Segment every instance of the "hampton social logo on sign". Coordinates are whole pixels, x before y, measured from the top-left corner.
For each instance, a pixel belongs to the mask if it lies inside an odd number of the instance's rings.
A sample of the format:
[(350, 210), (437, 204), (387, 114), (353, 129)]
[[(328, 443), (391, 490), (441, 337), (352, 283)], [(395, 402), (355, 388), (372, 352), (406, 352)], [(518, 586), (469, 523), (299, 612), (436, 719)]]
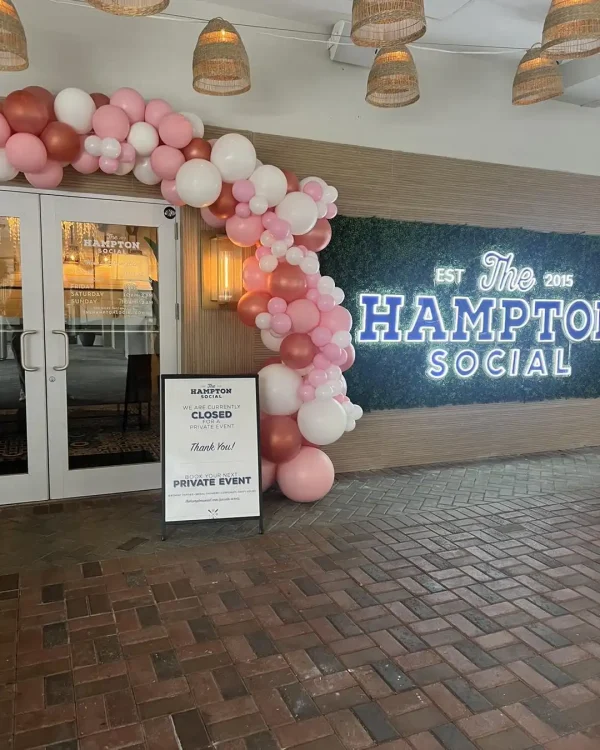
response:
[[(478, 278), (479, 299), (453, 295), (449, 309), (441, 310), (437, 295), (420, 294), (409, 305), (404, 295), (364, 293), (360, 294), (361, 322), (356, 338), (360, 344), (396, 343), (429, 345), (426, 373), (432, 380), (443, 380), (451, 371), (460, 378), (469, 378), (481, 371), (490, 378), (515, 377), (570, 377), (572, 373), (569, 357), (571, 344), (600, 341), (600, 300), (550, 298), (552, 291), (540, 297), (524, 297), (539, 287), (546, 289), (568, 289), (574, 286), (573, 274), (546, 272), (540, 281), (531, 267), (516, 267), (514, 255), (488, 251), (480, 257), (484, 271)], [(467, 270), (454, 268), (435, 268), (433, 281), (437, 285), (460, 285)], [(523, 349), (519, 346), (520, 336), (532, 327), (539, 347)], [(465, 348), (451, 354), (443, 343), (464, 344)], [(568, 349), (557, 345), (557, 334), (562, 334), (568, 340)]]

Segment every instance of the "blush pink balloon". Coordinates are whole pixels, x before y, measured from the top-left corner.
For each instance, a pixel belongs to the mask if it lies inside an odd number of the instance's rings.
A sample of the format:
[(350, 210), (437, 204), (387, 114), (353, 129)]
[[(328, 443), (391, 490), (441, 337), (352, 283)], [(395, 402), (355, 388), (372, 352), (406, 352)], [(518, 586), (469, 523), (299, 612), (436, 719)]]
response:
[(205, 223), (210, 227), (216, 229), (223, 229), (226, 224), (226, 220), (217, 217), (212, 213), (208, 207), (205, 207), (200, 209), (201, 216)]
[(269, 210), (261, 217), (264, 227), (264, 228), (268, 230), (271, 224), (274, 219), (278, 218), (273, 210)]
[(252, 214), (251, 210), (248, 203), (238, 203), (235, 209), (235, 212), (238, 217), (245, 219), (249, 218)]
[(151, 167), (156, 174), (164, 180), (175, 180), (178, 171), (185, 162), (185, 158), (182, 152), (172, 147), (165, 145), (161, 145), (156, 148), (150, 157), (151, 163)]
[(354, 345), (350, 345), (343, 350), (347, 355), (347, 361), (342, 365), (340, 365), (343, 373), (352, 367), (355, 361), (356, 355)]
[(264, 491), (271, 487), (275, 481), (277, 466), (276, 464), (264, 458), (261, 458), (261, 468), (262, 490)]
[(341, 354), (341, 348), (335, 344), (330, 342), (323, 347), (322, 352), (330, 361), (334, 363), (340, 358)]
[(306, 294), (306, 298), (314, 304), (316, 305), (316, 304), (320, 297), (320, 295), (317, 289), (315, 288), (309, 288)]
[(332, 335), (331, 331), (325, 327), (321, 326), (318, 326), (310, 333), (311, 339), (316, 346), (321, 347), (325, 346), (331, 341)]
[(321, 313), (321, 325), (327, 327), (333, 333), (340, 331), (351, 331), (353, 322), (352, 317), (348, 310), (341, 306), (335, 306), (333, 310)]
[(335, 300), (331, 295), (325, 294), (320, 296), (317, 302), (317, 306), (319, 310), (323, 312), (327, 312), (333, 310), (335, 306)]
[(269, 229), (273, 235), (276, 239), (281, 240), (285, 239), (291, 232), (291, 225), (285, 220), (281, 219), (276, 216), (274, 220), (271, 223)]
[(263, 257), (272, 254), (271, 249), (267, 247), (260, 245), (257, 249), (255, 253), (255, 256), (257, 260), (259, 260)]
[(25, 173), (37, 173), (42, 171), (45, 167), (48, 160), (46, 148), (40, 138), (28, 133), (16, 133), (9, 138), (6, 144), (6, 156), (10, 164), (16, 169)]
[(121, 153), (119, 159), (121, 163), (125, 163), (127, 164), (134, 163), (136, 158), (136, 152), (133, 146), (127, 142), (123, 142), (121, 145)]
[(166, 201), (175, 206), (181, 206), (185, 205), (184, 201), (180, 197), (177, 191), (175, 180), (163, 180), (161, 183), (161, 192)]
[(25, 173), (25, 177), (32, 186), (39, 189), (53, 189), (59, 186), (62, 181), (64, 172), (63, 167), (57, 162), (48, 160), (46, 165), (42, 171), (35, 173)]
[(322, 451), (315, 447), (303, 446), (296, 457), (279, 465), (277, 472), (277, 480), (282, 493), (292, 501), (306, 503), (315, 502), (328, 494), (332, 487), (335, 479), (335, 471), (331, 459)]
[(346, 363), (348, 359), (348, 355), (345, 349), (340, 349), (339, 356), (332, 360), (332, 364), (339, 366), (341, 370)]
[(278, 297), (274, 297), (269, 300), (267, 308), (269, 313), (273, 315), (286, 312), (288, 304), (283, 298)]
[(164, 116), (161, 120), (159, 126), (159, 134), (162, 141), (166, 144), (175, 148), (182, 149), (189, 145), (193, 138), (193, 127), (190, 121), (182, 115), (177, 113), (171, 113)]
[(309, 373), (307, 377), (309, 384), (316, 388), (320, 385), (326, 384), (328, 380), (327, 374), (325, 370), (318, 369), (314, 369)]
[(92, 122), (95, 134), (101, 138), (115, 138), (121, 142), (126, 140), (130, 129), (130, 122), (128, 116), (121, 108), (111, 105), (104, 105), (95, 111)]
[(299, 397), (304, 403), (314, 400), (315, 396), (315, 388), (308, 383), (305, 383), (299, 387), (298, 394)]
[(311, 181), (306, 184), (303, 188), (303, 192), (311, 197), (316, 202), (321, 201), (323, 197), (323, 188), (319, 183), (315, 181)]
[(79, 173), (87, 175), (94, 173), (99, 170), (99, 158), (89, 154), (83, 149), (79, 155), (72, 163), (72, 167)]
[(322, 275), (318, 272), (314, 274), (309, 274), (306, 276), (309, 289), (316, 289), (319, 281)]
[(313, 366), (317, 369), (326, 371), (331, 365), (330, 360), (325, 357), (320, 351), (315, 357), (313, 361)]
[(145, 111), (145, 121), (158, 129), (162, 119), (173, 111), (171, 106), (165, 100), (159, 99), (155, 99), (148, 102)]
[(327, 208), (326, 219), (330, 220), (336, 217), (338, 213), (338, 209), (336, 205), (337, 204), (331, 203), (333, 204), (328, 204)]
[(100, 157), (99, 164), (101, 171), (107, 174), (115, 174), (119, 167), (119, 160), (105, 157)]
[(235, 244), (242, 247), (249, 247), (258, 242), (264, 230), (260, 216), (253, 215), (245, 219), (237, 216), (230, 217), (226, 222), (226, 232), (230, 240)]
[(256, 257), (250, 257), (244, 260), (242, 277), (243, 281), (243, 285), (246, 291), (257, 291), (262, 292), (267, 291), (267, 274), (260, 269), (259, 263)]
[(292, 320), (292, 331), (300, 333), (308, 333), (318, 326), (320, 321), (320, 314), (315, 304), (307, 299), (301, 299), (293, 301), (289, 304), (286, 312)]
[(342, 404), (344, 403), (344, 395), (340, 394), (339, 394), (335, 396), (334, 395), (334, 400)]
[(287, 314), (284, 313), (274, 314), (271, 323), (271, 329), (276, 335), (283, 336), (291, 330), (292, 324), (291, 320)]
[(0, 148), (4, 148), (7, 142), (11, 135), (11, 129), (5, 117), (0, 113)]
[(256, 190), (254, 185), (251, 181), (246, 179), (247, 180), (238, 180), (233, 184), (232, 191), (233, 196), (236, 200), (247, 204), (256, 194)]
[(129, 119), (130, 125), (144, 120), (146, 106), (145, 101), (141, 94), (134, 89), (125, 87), (118, 90), (113, 94), (110, 100), (110, 104), (123, 110)]

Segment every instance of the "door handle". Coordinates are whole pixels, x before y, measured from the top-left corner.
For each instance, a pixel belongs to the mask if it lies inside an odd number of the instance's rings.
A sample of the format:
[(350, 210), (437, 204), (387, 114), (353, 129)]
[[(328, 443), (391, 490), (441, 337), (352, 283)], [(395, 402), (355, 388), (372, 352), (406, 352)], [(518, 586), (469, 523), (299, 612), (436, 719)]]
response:
[(69, 366), (69, 341), (68, 334), (63, 330), (52, 330), (53, 334), (62, 336), (64, 339), (65, 348), (64, 353), (64, 365), (60, 366), (54, 366), (53, 369), (58, 372), (67, 370)]
[(36, 330), (24, 330), (20, 336), (20, 352), (21, 366), (25, 372), (34, 372), (39, 370), (39, 367), (31, 366), (26, 365), (25, 347), (26, 349), (25, 342), (26, 337), (40, 332)]

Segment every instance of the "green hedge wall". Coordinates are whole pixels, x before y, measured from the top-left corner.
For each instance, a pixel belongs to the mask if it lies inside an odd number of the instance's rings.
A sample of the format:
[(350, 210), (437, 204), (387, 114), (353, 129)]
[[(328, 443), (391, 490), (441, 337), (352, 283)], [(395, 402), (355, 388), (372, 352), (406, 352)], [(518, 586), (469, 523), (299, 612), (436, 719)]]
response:
[[(403, 331), (412, 316), (412, 297), (420, 293), (436, 293), (447, 326), (451, 325), (450, 298), (456, 295), (478, 298), (477, 280), (483, 270), (479, 259), (484, 251), (495, 249), (504, 254), (514, 252), (516, 267), (532, 266), (538, 280), (536, 288), (527, 294), (497, 295), (571, 300), (577, 298), (591, 300), (600, 299), (600, 237), (537, 232), (514, 229), (490, 229), (471, 226), (445, 225), (338, 216), (333, 222), (333, 241), (320, 256), (322, 274), (331, 275), (346, 294), (345, 304), (353, 315), (356, 330), (360, 321), (359, 294), (367, 292), (404, 294), (407, 307), (402, 311)], [(600, 343), (586, 342), (572, 344), (570, 362), (573, 374), (569, 378), (544, 377), (491, 379), (479, 370), (471, 379), (463, 380), (450, 373), (442, 381), (432, 381), (426, 374), (428, 352), (437, 345), (396, 343), (356, 344), (356, 364), (347, 374), (349, 395), (366, 410), (391, 409), (460, 404), (600, 397)], [(467, 269), (461, 285), (434, 285), (434, 269), (439, 266)], [(544, 272), (574, 273), (573, 289), (544, 289), (542, 279)], [(535, 341), (536, 326), (530, 325), (518, 332), (517, 346), (523, 350), (542, 346)], [(473, 345), (451, 343), (438, 345), (453, 353)], [(555, 346), (564, 346), (567, 353), (569, 344), (560, 330)], [(481, 351), (492, 346), (479, 343), (473, 347)], [(510, 348), (510, 344), (501, 344), (499, 348)]]

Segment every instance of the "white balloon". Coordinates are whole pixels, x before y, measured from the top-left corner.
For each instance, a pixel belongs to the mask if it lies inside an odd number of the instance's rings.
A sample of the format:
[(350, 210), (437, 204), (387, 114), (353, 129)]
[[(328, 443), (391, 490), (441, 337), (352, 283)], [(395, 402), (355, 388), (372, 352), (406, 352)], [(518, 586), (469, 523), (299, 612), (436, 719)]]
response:
[(315, 395), (316, 399), (322, 401), (327, 400), (333, 398), (334, 394), (334, 389), (328, 384), (324, 384), (316, 387), (315, 391)]
[(347, 393), (347, 383), (343, 375), (340, 379), (342, 389), (341, 391), (341, 395), (346, 395)]
[(236, 133), (230, 133), (219, 138), (214, 145), (211, 154), (211, 162), (219, 171), (224, 182), (232, 183), (238, 180), (247, 179), (252, 175), (256, 167), (256, 152), (253, 144), (245, 137)]
[(211, 162), (201, 159), (192, 159), (181, 166), (176, 176), (176, 189), (182, 201), (187, 204), (196, 208), (201, 208), (209, 206), (216, 201), (222, 191), (222, 181), (220, 172)]
[(322, 187), (323, 191), (328, 187), (327, 183), (323, 179), (319, 177), (314, 176), (310, 176), (305, 178), (300, 181), (300, 189), (302, 190), (308, 183), (313, 182), (317, 182)]
[(352, 416), (354, 412), (354, 405), (350, 402), (344, 402), (343, 407), (343, 408), (345, 412), (348, 416), (352, 417)]
[(282, 241), (285, 242), (288, 249), (294, 245), (294, 238), (292, 234), (291, 233)]
[(354, 419), (348, 418), (345, 431), (350, 432), (354, 430), (356, 426), (356, 423)]
[(289, 264), (295, 266), (299, 265), (304, 258), (302, 251), (297, 247), (291, 247), (286, 254), (286, 259)]
[(317, 205), (311, 197), (301, 192), (293, 192), (286, 195), (280, 203), (276, 206), (275, 212), (279, 218), (288, 221), (291, 227), (292, 234), (297, 235), (306, 234), (314, 228), (318, 218)]
[[(302, 402), (298, 395), (298, 390), (302, 382), (302, 378), (297, 372), (282, 364), (272, 364), (259, 371), (259, 379), (260, 406), (262, 411), (270, 415), (292, 415), (300, 408)], [(261, 337), (264, 343), (264, 334), (271, 334), (267, 331), (261, 331)], [(277, 339), (280, 347), (282, 339)], [(271, 349), (277, 352), (278, 349)]]
[(271, 251), (274, 256), (278, 258), (284, 257), (288, 251), (287, 243), (282, 240), (278, 240), (273, 243), (271, 247)]
[(265, 347), (275, 352), (279, 352), (283, 341), (282, 337), (275, 336), (270, 330), (261, 330), (261, 339)]
[(57, 94), (54, 103), (54, 110), (57, 120), (71, 126), (77, 133), (82, 134), (89, 133), (92, 128), (92, 122), (93, 116), (96, 110), (96, 106), (91, 96), (86, 92), (77, 88), (66, 88)]
[(331, 295), (335, 287), (335, 283), (332, 277), (328, 276), (323, 276), (318, 282), (317, 288), (320, 294), (324, 295), (328, 294)]
[(317, 206), (318, 218), (320, 219), (325, 218), (325, 217), (327, 213), (327, 204), (322, 201), (318, 201), (316, 204)]
[(339, 196), (338, 190), (332, 186), (328, 186), (324, 189), (323, 200), (327, 204), (335, 203)]
[(271, 273), (276, 269), (278, 264), (278, 260), (275, 256), (271, 254), (272, 255), (266, 255), (260, 258), (259, 262), (259, 266), (262, 271), (267, 273)]
[(362, 418), (362, 417), (364, 413), (362, 408), (358, 405), (354, 405), (353, 409), (353, 413), (352, 415), (355, 421), (357, 421)]
[(118, 159), (121, 153), (121, 146), (120, 142), (116, 138), (109, 137), (102, 140), (102, 151), (101, 155), (107, 158)]
[(342, 393), (342, 384), (340, 380), (334, 380), (329, 383), (330, 387), (331, 387), (333, 396), (341, 395)]
[(275, 241), (275, 239), (271, 232), (265, 230), (262, 234), (260, 240), (261, 244), (265, 247), (272, 247)]
[(334, 300), (337, 305), (341, 305), (345, 298), (345, 294), (343, 290), (339, 287), (335, 287), (331, 293), (331, 296), (333, 296)]
[(124, 176), (132, 172), (136, 164), (130, 161), (129, 163), (120, 163), (117, 170), (116, 174), (119, 176)]
[(85, 139), (84, 144), (85, 151), (89, 154), (95, 157), (98, 157), (102, 156), (102, 151), (103, 143), (102, 139), (95, 135), (90, 135)]
[(351, 345), (352, 341), (352, 337), (350, 333), (346, 331), (338, 331), (333, 334), (331, 341), (338, 346), (343, 349)]
[(272, 316), (269, 312), (259, 313), (256, 317), (255, 322), (256, 326), (261, 330), (268, 330), (271, 326)]
[(343, 434), (346, 428), (347, 416), (341, 405), (331, 398), (323, 401), (316, 400), (302, 404), (299, 409), (297, 422), (301, 433), (306, 440), (316, 445), (329, 445), (338, 440)]
[(306, 256), (311, 258), (318, 259), (318, 254), (313, 251), (307, 251), (307, 252)]
[(5, 149), (1, 148), (0, 151), (0, 182), (5, 182), (9, 181), (13, 179), (18, 175), (19, 171), (13, 167), (10, 163), (7, 158)]
[(326, 372), (328, 377), (328, 380), (333, 381), (341, 380), (340, 379), (342, 375), (342, 371), (340, 367), (335, 365), (331, 365), (331, 366), (327, 368)]
[(144, 184), (149, 185), (154, 185), (158, 184), (163, 180), (152, 170), (150, 157), (140, 157), (136, 162), (134, 169), (134, 174), (137, 179)]
[(203, 138), (205, 130), (203, 121), (197, 114), (188, 112), (179, 112), (191, 123), (193, 130), (193, 138)]
[(262, 195), (255, 195), (249, 202), (249, 207), (253, 214), (258, 215), (263, 215), (267, 211), (269, 206), (266, 198)]
[(320, 268), (320, 263), (316, 258), (304, 257), (300, 262), (300, 268), (305, 274), (310, 275), (318, 272)]
[(139, 122), (132, 125), (128, 136), (127, 141), (135, 150), (141, 156), (150, 156), (159, 144), (159, 136), (156, 128), (149, 123), (143, 122)]
[(255, 186), (257, 195), (263, 196), (267, 199), (269, 207), (273, 207), (279, 204), (287, 194), (287, 179), (282, 170), (277, 167), (270, 165), (264, 165), (257, 168), (251, 176), (250, 180)]

